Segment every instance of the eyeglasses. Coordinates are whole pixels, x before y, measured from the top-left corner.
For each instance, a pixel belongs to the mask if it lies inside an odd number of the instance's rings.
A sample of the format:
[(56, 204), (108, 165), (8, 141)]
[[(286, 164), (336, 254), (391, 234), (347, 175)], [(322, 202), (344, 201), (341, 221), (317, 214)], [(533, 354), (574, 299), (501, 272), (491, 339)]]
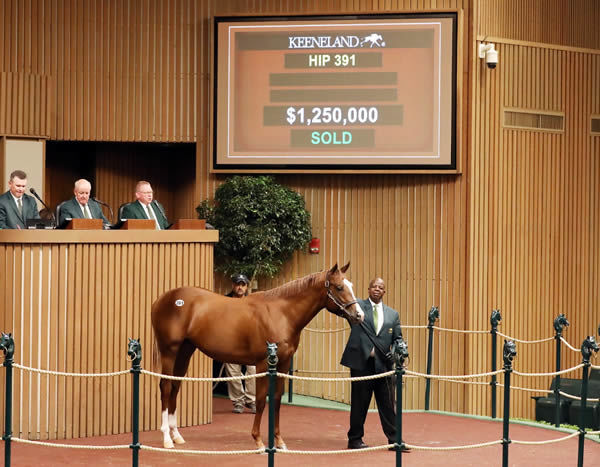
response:
[(138, 193), (146, 195), (149, 194), (153, 194), (153, 191), (139, 191)]

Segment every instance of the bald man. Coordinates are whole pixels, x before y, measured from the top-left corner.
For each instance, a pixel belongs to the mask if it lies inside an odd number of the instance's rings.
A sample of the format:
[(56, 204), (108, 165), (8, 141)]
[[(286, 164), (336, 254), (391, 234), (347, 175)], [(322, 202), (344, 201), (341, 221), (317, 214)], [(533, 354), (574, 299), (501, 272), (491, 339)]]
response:
[(63, 203), (60, 209), (60, 218), (57, 220), (59, 225), (66, 223), (67, 219), (82, 218), (102, 219), (104, 226), (106, 227), (110, 226), (110, 223), (103, 214), (100, 204), (90, 198), (91, 188), (91, 183), (85, 179), (78, 179), (74, 185), (74, 197)]

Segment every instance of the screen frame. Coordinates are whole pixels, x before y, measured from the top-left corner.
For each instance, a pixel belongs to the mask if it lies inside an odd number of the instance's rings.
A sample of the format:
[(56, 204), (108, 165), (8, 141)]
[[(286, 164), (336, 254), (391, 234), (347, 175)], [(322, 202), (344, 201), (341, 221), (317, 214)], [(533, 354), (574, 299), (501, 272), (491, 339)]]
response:
[[(459, 43), (460, 13), (454, 10), (435, 13), (409, 13), (350, 15), (305, 15), (283, 16), (215, 16), (213, 22), (212, 72), (211, 74), (210, 101), (212, 108), (209, 131), (211, 136), (209, 152), (211, 157), (210, 172), (215, 173), (406, 173), (460, 173), (457, 145), (458, 145), (457, 125), (459, 112), (457, 97), (460, 78), (457, 74), (459, 59)], [(222, 23), (275, 22), (287, 22), (294, 23), (310, 21), (375, 21), (401, 19), (443, 19), (451, 19), (452, 52), (450, 86), (451, 91), (450, 100), (450, 162), (446, 164), (348, 164), (336, 161), (325, 164), (307, 164), (291, 163), (281, 164), (267, 163), (261, 164), (253, 163), (225, 164), (219, 163), (217, 155), (218, 118), (219, 112), (218, 104), (219, 94), (218, 80), (219, 56), (218, 25)]]

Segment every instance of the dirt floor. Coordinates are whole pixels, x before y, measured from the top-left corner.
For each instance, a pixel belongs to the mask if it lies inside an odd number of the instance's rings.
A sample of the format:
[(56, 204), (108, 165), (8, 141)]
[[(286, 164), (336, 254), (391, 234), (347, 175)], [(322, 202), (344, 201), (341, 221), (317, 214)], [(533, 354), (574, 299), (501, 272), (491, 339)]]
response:
[[(502, 422), (431, 413), (406, 413), (403, 418), (404, 439), (409, 444), (427, 447), (437, 447), (473, 444), (496, 440), (502, 438)], [(347, 411), (286, 405), (282, 407), (282, 434), (290, 450), (346, 450), (349, 415)], [(229, 400), (215, 397), (213, 424), (181, 429), (187, 442), (180, 449), (205, 450), (242, 450), (255, 449), (250, 434), (253, 417), (250, 413), (232, 414)], [(45, 447), (12, 443), (12, 465), (41, 467), (62, 465), (79, 466), (131, 466), (132, 462), (131, 450), (89, 450)], [(502, 466), (502, 445), (488, 447), (448, 451), (427, 451), (415, 450), (402, 456), (402, 466)], [(139, 465), (152, 467), (175, 466), (268, 466), (267, 454), (214, 455), (176, 454), (177, 446), (171, 453), (140, 451)], [(511, 444), (509, 448), (509, 466), (577, 466), (578, 441), (576, 437), (566, 441), (544, 445), (523, 445)], [(391, 466), (396, 465), (396, 453), (385, 450), (373, 452), (351, 452), (347, 454), (325, 455), (275, 454), (275, 466)], [(541, 441), (565, 437), (565, 433), (547, 429), (517, 424), (510, 424), (510, 439), (524, 441)], [(368, 414), (363, 441), (372, 446), (386, 444), (386, 439), (381, 430), (377, 413)], [(131, 434), (71, 440), (62, 443), (86, 445), (114, 445), (131, 443)], [(600, 466), (600, 443), (590, 440), (584, 440), (584, 466)], [(159, 431), (140, 433), (140, 443), (161, 448), (162, 438)], [(263, 440), (267, 443), (267, 416), (263, 417)]]

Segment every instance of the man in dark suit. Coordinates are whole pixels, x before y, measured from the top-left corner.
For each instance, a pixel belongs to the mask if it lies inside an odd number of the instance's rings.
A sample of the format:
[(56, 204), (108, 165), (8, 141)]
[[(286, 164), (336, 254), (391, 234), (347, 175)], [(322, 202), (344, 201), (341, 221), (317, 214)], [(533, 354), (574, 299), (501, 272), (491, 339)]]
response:
[[(341, 359), (341, 364), (350, 368), (352, 378), (375, 375), (388, 371), (387, 359), (368, 336), (367, 331), (373, 340), (378, 343), (378, 347), (389, 352), (393, 343), (402, 336), (399, 315), (395, 310), (385, 305), (382, 300), (385, 293), (385, 284), (382, 278), (376, 278), (370, 281), (368, 290), (369, 298), (365, 300), (359, 300), (359, 304), (365, 314), (364, 323), (352, 325), (351, 333)], [(360, 381), (352, 381), (351, 386), (351, 399), (350, 428), (348, 432), (348, 449), (359, 449), (368, 447), (362, 440), (364, 433), (364, 424), (373, 394), (374, 394), (382, 427), (390, 445), (395, 443), (396, 434), (394, 400), (394, 386), (391, 375), (389, 377)]]
[(100, 204), (90, 198), (91, 187), (91, 183), (83, 178), (75, 182), (74, 189), (74, 197), (61, 205), (59, 217), (58, 221), (59, 225), (63, 225), (67, 219), (81, 218), (102, 219), (104, 225), (107, 229), (110, 224), (108, 220), (103, 214)]
[(25, 172), (20, 170), (16, 170), (11, 173), (9, 181), (9, 190), (0, 196), (0, 229), (24, 229), (26, 219), (40, 219), (38, 208), (35, 199), (25, 193), (27, 182), (27, 176)]
[(126, 219), (154, 219), (158, 230), (168, 229), (170, 225), (162, 206), (159, 202), (153, 199), (153, 191), (149, 182), (145, 181), (139, 181), (136, 186), (136, 201), (126, 204), (122, 211), (121, 218)]

